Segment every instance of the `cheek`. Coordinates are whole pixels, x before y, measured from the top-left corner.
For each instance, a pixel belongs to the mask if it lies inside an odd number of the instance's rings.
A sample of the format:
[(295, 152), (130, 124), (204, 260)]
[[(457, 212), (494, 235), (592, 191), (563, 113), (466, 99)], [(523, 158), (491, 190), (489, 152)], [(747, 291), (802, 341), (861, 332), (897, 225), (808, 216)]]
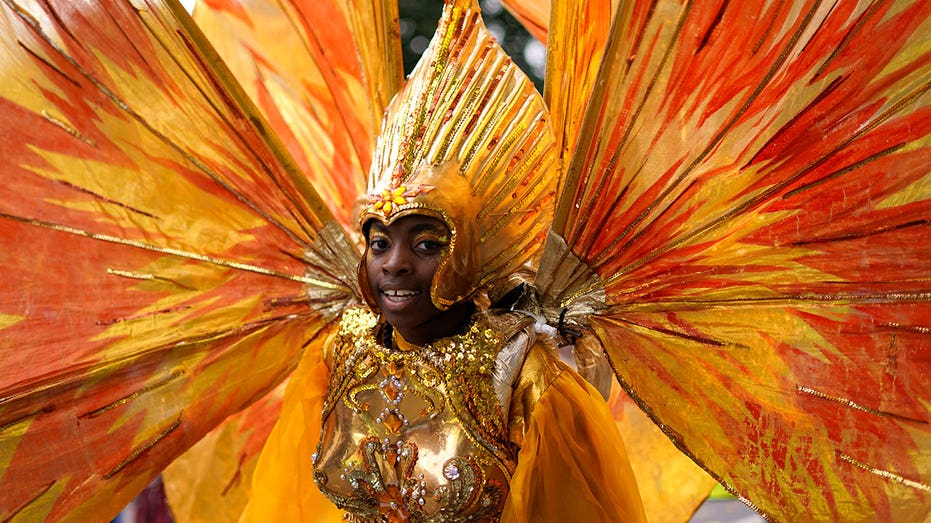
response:
[(435, 258), (424, 259), (420, 260), (418, 271), (422, 276), (422, 278), (428, 285), (432, 283), (439, 267), (441, 257), (433, 257)]
[(375, 283), (373, 280), (373, 276), (377, 274), (378, 265), (373, 258), (368, 250), (364, 255), (363, 262), (365, 266), (364, 277), (367, 281), (360, 282), (360, 286), (367, 286), (375, 295)]

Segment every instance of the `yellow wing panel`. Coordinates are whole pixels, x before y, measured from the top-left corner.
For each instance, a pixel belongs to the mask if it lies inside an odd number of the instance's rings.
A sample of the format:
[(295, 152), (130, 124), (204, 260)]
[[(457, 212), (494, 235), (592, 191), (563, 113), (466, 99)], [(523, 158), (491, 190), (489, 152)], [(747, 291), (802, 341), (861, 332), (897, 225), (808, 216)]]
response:
[(385, 107), (399, 88), (403, 72), (401, 60), (396, 3), (326, 0), (273, 2), (266, 0), (210, 0), (198, 3), (193, 14), (196, 21), (294, 158), (299, 169), (309, 179), (342, 224), (355, 227), (355, 200), (365, 193), (365, 181)]
[(625, 388), (678, 445), (740, 497), (774, 520), (926, 520), (931, 509), (931, 438), (929, 332), (931, 325), (931, 250), (926, 241), (931, 223), (931, 60), (931, 7), (925, 2), (660, 2), (630, 2), (616, 15), (603, 64), (555, 218), (552, 253), (538, 284), (553, 322), (583, 305), (596, 314), (590, 318)]
[(330, 322), (332, 309), (356, 296), (354, 267), (359, 257), (336, 222), (179, 6), (157, 2), (5, 2), (0, 5), (0, 116), (0, 266), (6, 276), (0, 284), (0, 441), (0, 518), (100, 519), (116, 512), (164, 466), (227, 417), (264, 395), (289, 374), (305, 345)]

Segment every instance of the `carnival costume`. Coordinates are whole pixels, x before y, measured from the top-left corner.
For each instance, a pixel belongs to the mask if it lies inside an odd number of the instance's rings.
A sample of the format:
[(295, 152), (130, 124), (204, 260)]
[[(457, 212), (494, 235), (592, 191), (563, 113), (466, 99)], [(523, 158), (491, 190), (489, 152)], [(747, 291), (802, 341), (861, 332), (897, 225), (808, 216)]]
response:
[[(448, 1), (437, 35), (409, 81), (401, 82), (395, 8), (391, 2), (204, 2), (196, 24), (175, 2), (113, 0), (90, 4), (4, 0), (0, 14), (3, 80), (0, 90), (0, 262), (5, 274), (0, 297), (0, 519), (106, 519), (186, 449), (187, 483), (197, 501), (217, 519), (254, 518), (285, 510), (309, 520), (338, 515), (313, 484), (361, 519), (525, 519), (562, 510), (625, 511), (629, 492), (582, 490), (629, 483), (601, 463), (626, 461), (611, 448), (610, 415), (591, 387), (554, 358), (545, 340), (573, 341), (583, 370), (604, 356), (621, 385), (675, 445), (747, 504), (773, 520), (926, 520), (931, 513), (930, 248), (925, 240), (931, 219), (930, 5), (926, 2), (629, 2), (554, 2), (548, 25), (532, 16), (539, 2), (510, 2), (549, 43), (544, 103), (488, 35), (474, 0)], [(368, 308), (355, 224), (360, 216), (388, 223), (411, 213), (432, 216), (449, 226), (451, 241), (430, 293), (440, 308), (484, 296), (508, 310), (480, 307), (462, 334), (411, 348)], [(608, 427), (587, 439), (563, 438)], [(589, 428), (572, 433), (566, 419)]]

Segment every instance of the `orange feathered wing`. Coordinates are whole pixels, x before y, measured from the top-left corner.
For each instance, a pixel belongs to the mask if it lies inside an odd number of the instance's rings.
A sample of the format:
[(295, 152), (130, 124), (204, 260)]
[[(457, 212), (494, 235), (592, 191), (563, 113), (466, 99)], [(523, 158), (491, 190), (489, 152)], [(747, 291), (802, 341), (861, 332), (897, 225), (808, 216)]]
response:
[[(521, 24), (527, 31), (543, 43), (548, 43), (549, 30), (549, 26), (551, 15), (551, 9), (552, 3), (548, 0), (503, 0), (501, 3)], [(565, 3), (574, 4), (578, 2), (573, 1)]]
[(361, 2), (326, 1), (204, 0), (198, 3), (193, 13), (195, 21), (280, 138), (300, 169), (312, 183), (337, 219), (353, 231), (356, 219), (355, 200), (364, 193), (367, 174), (384, 110), (402, 82), (401, 48), (397, 30), (397, 5), (395, 1)]
[[(531, 25), (545, 36), (552, 36), (548, 50), (544, 96), (550, 111), (550, 119), (556, 133), (560, 167), (566, 168), (576, 144), (587, 104), (591, 97), (610, 28), (612, 9), (610, 0), (592, 1), (561, 1), (549, 6), (547, 2), (508, 2), (512, 9), (528, 13), (549, 11), (550, 22)], [(714, 484), (714, 480), (683, 455), (635, 405), (627, 394), (614, 394), (611, 399), (612, 409), (624, 440), (648, 518), (657, 523), (686, 521), (704, 500)]]
[(242, 411), (229, 417), (168, 466), (161, 474), (167, 499), (174, 522), (217, 521), (238, 521), (252, 494), (252, 477), (265, 444), (282, 410), (282, 402), (286, 385), (290, 385), (295, 376), (293, 371), (288, 380)]
[(355, 299), (357, 250), (186, 15), (176, 4), (157, 1), (76, 5), (67, 1), (25, 2), (4, 1), (0, 6), (3, 79), (0, 89), (0, 171), (0, 263), (5, 275), (0, 289), (0, 519), (97, 519), (116, 512), (156, 473), (226, 417), (266, 394), (290, 372), (304, 348), (318, 341), (344, 303)]
[(931, 509), (931, 386), (931, 339), (931, 248), (927, 243), (931, 213), (930, 5), (926, 2), (773, 2), (668, 2), (630, 2), (616, 17), (602, 68), (571, 164), (538, 281), (552, 320), (589, 325), (603, 342), (621, 383), (681, 449), (759, 512), (777, 520), (925, 520)]

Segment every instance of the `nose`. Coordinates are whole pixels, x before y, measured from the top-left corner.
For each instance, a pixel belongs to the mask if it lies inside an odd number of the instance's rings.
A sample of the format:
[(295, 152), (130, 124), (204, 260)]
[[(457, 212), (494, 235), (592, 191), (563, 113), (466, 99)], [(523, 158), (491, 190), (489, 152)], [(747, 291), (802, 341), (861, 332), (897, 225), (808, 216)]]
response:
[(387, 252), (382, 269), (385, 274), (400, 275), (410, 273), (413, 267), (411, 256), (414, 254), (409, 249), (405, 249), (403, 245), (394, 244)]

